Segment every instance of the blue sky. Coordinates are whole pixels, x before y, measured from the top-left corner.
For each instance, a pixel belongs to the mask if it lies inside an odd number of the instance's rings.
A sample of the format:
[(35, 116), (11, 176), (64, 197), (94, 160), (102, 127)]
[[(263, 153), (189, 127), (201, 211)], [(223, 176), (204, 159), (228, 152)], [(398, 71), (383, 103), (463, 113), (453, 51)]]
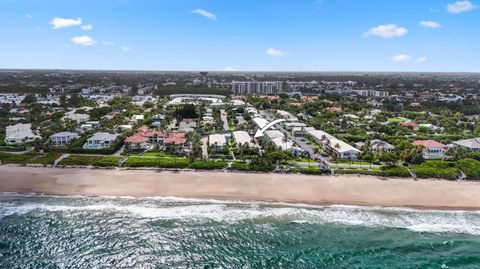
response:
[(480, 72), (480, 7), (480, 0), (295, 0), (11, 0), (0, 0), (0, 68), (46, 68), (140, 70), (189, 70), (290, 71), (411, 71)]

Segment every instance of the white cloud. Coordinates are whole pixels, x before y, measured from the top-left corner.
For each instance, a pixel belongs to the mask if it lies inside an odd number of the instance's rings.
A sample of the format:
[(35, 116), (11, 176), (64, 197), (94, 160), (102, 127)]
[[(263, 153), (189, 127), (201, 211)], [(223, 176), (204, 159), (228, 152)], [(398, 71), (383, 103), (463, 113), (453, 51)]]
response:
[(82, 24), (82, 19), (80, 18), (72, 19), (68, 19), (56, 17), (49, 22), (53, 27), (53, 29), (57, 29), (69, 27), (73, 26), (77, 26)]
[(231, 72), (236, 71), (235, 69), (230, 66), (226, 66), (228, 67), (225, 67), (223, 71), (227, 72)]
[(391, 59), (391, 61), (396, 62), (407, 62), (411, 61), (411, 57), (408, 55), (404, 54), (400, 54), (400, 55), (393, 56)]
[(93, 26), (89, 24), (90, 25), (82, 25), (81, 28), (83, 30), (88, 31), (93, 29)]
[(476, 6), (471, 2), (467, 0), (459, 0), (454, 3), (447, 5), (447, 11), (454, 14), (457, 14), (473, 10), (477, 8), (477, 6)]
[(268, 48), (270, 49), (267, 49), (265, 53), (270, 56), (275, 57), (280, 57), (285, 55), (285, 53), (278, 49), (272, 48)]
[(437, 22), (431, 21), (422, 21), (421, 20), (420, 25), (426, 28), (437, 29), (442, 27), (442, 25)]
[(364, 37), (374, 36), (378, 36), (384, 38), (390, 38), (401, 37), (407, 34), (408, 33), (408, 29), (401, 27), (399, 27), (395, 24), (388, 24), (384, 25), (379, 25), (371, 29), (363, 34)]
[(428, 61), (427, 57), (421, 57), (417, 59), (416, 62), (420, 64), (428, 63), (426, 62)]
[(83, 36), (77, 36), (70, 39), (71, 42), (77, 45), (86, 46), (92, 46), (98, 43), (96, 41), (90, 37), (86, 35)]
[(122, 46), (121, 49), (123, 52), (129, 52), (131, 49), (131, 47), (127, 46)]
[(110, 41), (102, 41), (102, 44), (107, 46), (111, 46), (115, 44), (114, 42)]
[(202, 9), (195, 9), (197, 10), (193, 10), (192, 13), (197, 14), (198, 14), (207, 18), (213, 21), (215, 21), (217, 20), (216, 15), (212, 13)]
[(28, 19), (32, 19), (34, 17), (30, 14), (25, 14), (24, 17)]

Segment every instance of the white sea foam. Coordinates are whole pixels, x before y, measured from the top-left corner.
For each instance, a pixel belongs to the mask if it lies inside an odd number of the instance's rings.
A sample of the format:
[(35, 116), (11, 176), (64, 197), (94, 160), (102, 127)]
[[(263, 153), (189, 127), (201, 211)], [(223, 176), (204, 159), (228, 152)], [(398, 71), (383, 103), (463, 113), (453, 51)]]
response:
[(143, 219), (147, 221), (154, 220), (173, 220), (186, 221), (190, 223), (212, 221), (230, 223), (245, 221), (263, 222), (267, 221), (292, 222), (299, 225), (320, 224), (337, 224), (374, 227), (390, 227), (406, 229), (417, 232), (450, 233), (460, 233), (476, 235), (480, 235), (480, 212), (425, 210), (374, 207), (346, 206), (305, 207), (256, 203), (252, 204), (244, 203), (228, 203), (217, 201), (212, 201), (171, 198), (161, 198), (142, 201), (95, 199), (72, 204), (68, 202), (64, 205), (59, 205), (55, 200), (43, 203), (28, 202), (24, 203), (12, 202), (0, 202), (0, 219), (12, 215), (21, 215), (33, 212), (68, 212), (79, 213), (95, 211), (99, 214), (109, 213), (122, 214), (126, 217)]

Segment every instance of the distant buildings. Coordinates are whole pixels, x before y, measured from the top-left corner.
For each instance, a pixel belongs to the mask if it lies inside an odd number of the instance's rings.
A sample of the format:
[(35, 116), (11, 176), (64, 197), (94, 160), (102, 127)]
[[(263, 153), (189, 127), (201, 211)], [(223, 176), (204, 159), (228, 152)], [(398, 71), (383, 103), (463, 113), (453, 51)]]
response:
[(9, 145), (13, 145), (22, 144), (33, 141), (37, 138), (40, 138), (40, 136), (33, 133), (33, 132), (31, 128), (31, 124), (26, 124), (18, 123), (18, 124), (11, 126), (7, 126), (6, 128), (6, 132), (5, 143)]
[(283, 81), (242, 81), (244, 82), (238, 81), (232, 81), (232, 92), (237, 95), (254, 94), (267, 94), (265, 95), (274, 94), (278, 94), (283, 92)]
[(93, 136), (89, 138), (83, 146), (84, 149), (100, 149), (107, 148), (113, 145), (113, 143), (117, 137), (117, 135), (104, 132), (98, 132), (93, 135)]
[(77, 133), (69, 132), (60, 132), (50, 136), (50, 139), (53, 145), (56, 146), (67, 146), (72, 141), (79, 138), (79, 136)]
[(388, 91), (372, 90), (354, 90), (353, 92), (360, 96), (369, 97), (371, 97), (384, 98), (389, 96), (389, 92)]
[(445, 157), (445, 152), (447, 151), (448, 147), (445, 145), (436, 141), (432, 140), (417, 140), (412, 142), (412, 145), (417, 146), (421, 146), (422, 148), (422, 155), (424, 159), (441, 159)]

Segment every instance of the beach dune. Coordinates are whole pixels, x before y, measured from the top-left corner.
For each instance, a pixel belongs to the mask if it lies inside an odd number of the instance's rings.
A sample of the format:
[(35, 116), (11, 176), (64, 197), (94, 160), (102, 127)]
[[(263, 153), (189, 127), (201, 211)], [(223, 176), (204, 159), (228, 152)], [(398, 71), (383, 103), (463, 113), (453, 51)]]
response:
[(393, 179), (383, 180), (378, 177), (349, 175), (339, 176), (313, 176), (290, 174), (258, 174), (227, 172), (159, 172), (152, 170), (113, 170), (74, 168), (42, 168), (5, 165), (0, 167), (0, 192), (32, 193), (56, 195), (159, 197), (171, 197), (244, 201), (252, 201), (298, 203), (317, 205), (330, 205), (335, 204), (373, 206), (466, 210), (480, 210), (480, 182), (458, 182), (439, 180), (428, 180), (414, 181), (410, 179)]

